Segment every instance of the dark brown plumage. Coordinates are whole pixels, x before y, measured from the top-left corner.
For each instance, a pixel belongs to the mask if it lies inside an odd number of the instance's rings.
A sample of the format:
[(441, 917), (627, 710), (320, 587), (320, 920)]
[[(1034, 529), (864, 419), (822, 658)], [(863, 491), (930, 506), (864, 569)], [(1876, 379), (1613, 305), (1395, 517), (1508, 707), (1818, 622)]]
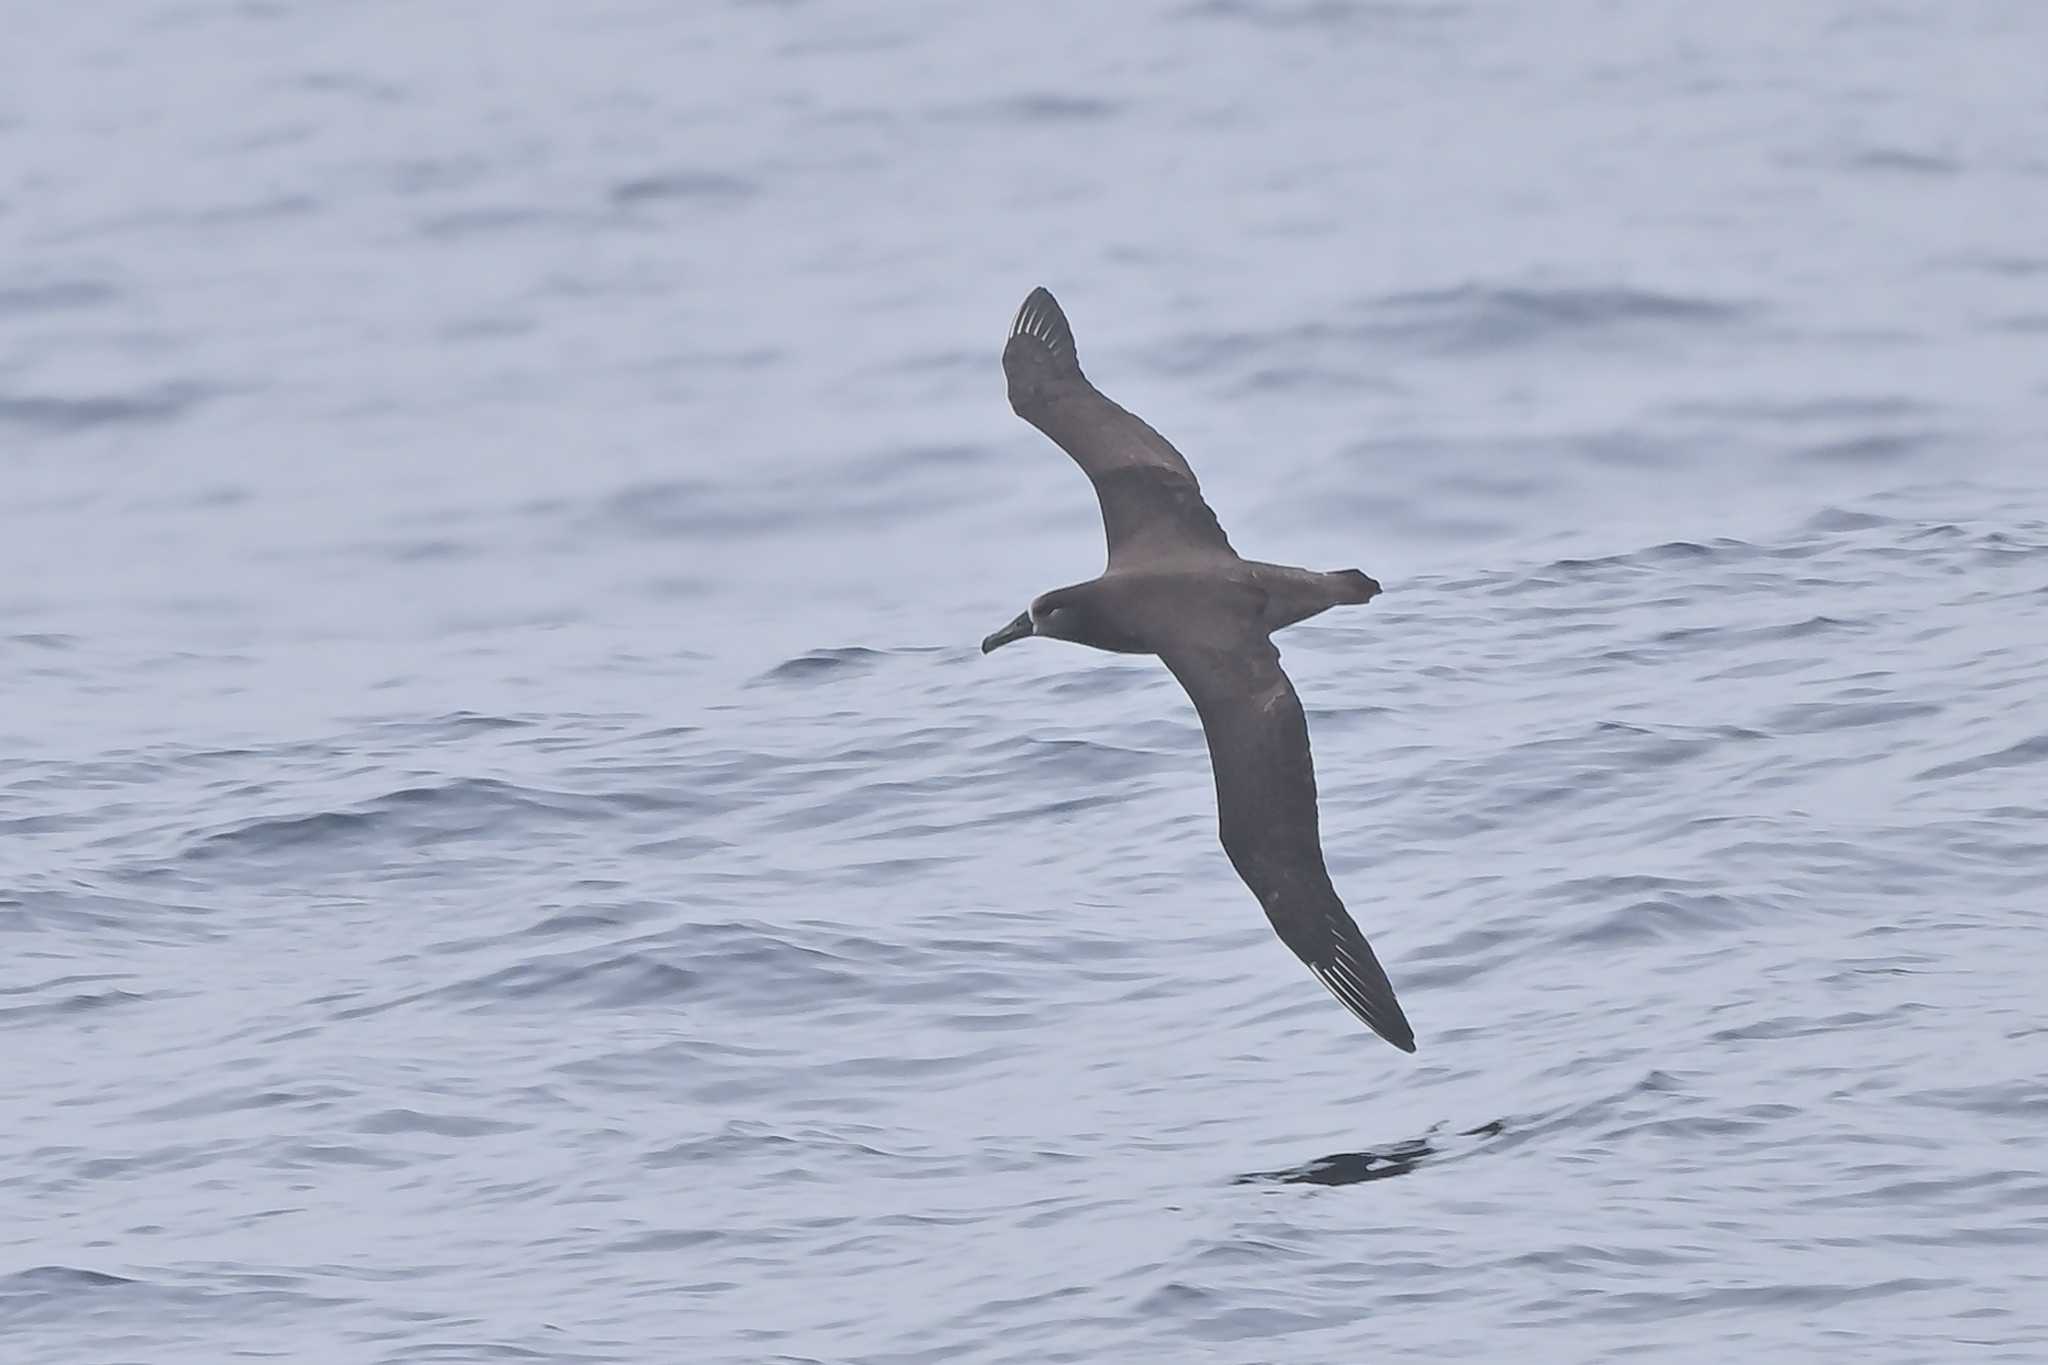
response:
[(1192, 698), (1207, 738), (1217, 788), (1220, 843), (1283, 940), (1339, 1000), (1390, 1043), (1412, 1053), (1414, 1036), (1379, 962), (1332, 887), (1320, 846), (1316, 790), (1305, 715), (1269, 634), (1334, 606), (1369, 602), (1380, 586), (1357, 569), (1325, 573), (1243, 559), (1233, 550), (1183, 456), (1150, 426), (1103, 395), (1082, 373), (1071, 328), (1051, 293), (1039, 287), (1022, 304), (1005, 347), (1004, 364), (1013, 409), (1063, 448), (1092, 480), (1100, 504), (1108, 548), (1108, 565), (1097, 579), (1040, 595), (1023, 614), (982, 642), (984, 653), (1033, 634), (1105, 649), (1158, 655)]

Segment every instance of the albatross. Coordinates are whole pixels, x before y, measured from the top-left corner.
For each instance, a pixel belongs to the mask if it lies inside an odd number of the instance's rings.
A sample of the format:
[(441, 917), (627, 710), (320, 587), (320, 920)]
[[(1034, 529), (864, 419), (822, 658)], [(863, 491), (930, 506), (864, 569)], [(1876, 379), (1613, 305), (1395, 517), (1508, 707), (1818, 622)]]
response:
[(1220, 844), (1283, 941), (1342, 1004), (1394, 1047), (1413, 1053), (1415, 1039), (1384, 970), (1332, 885), (1320, 844), (1317, 795), (1304, 709), (1269, 636), (1335, 606), (1368, 603), (1381, 588), (1359, 569), (1322, 572), (1243, 559), (1234, 551), (1184, 457), (1149, 425), (1105, 396), (1082, 373), (1069, 320), (1043, 287), (1032, 290), (1015, 317), (1002, 357), (1013, 411), (1060, 446), (1088, 476), (1098, 497), (1107, 543), (1107, 565), (1095, 579), (1044, 593), (1008, 624), (981, 642), (984, 655), (1027, 636), (1060, 639), (1112, 652), (1157, 655), (1191, 698), (1205, 733), (1215, 781)]

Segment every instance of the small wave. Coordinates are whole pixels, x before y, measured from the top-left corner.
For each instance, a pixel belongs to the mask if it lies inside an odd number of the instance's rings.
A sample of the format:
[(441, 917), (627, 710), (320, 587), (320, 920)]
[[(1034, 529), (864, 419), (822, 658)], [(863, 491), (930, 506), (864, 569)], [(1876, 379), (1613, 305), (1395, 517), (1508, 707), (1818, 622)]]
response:
[(1917, 773), (1916, 777), (1923, 780), (1942, 779), (2002, 768), (2022, 766), (2048, 760), (2048, 735), (2040, 735), (1999, 750), (1969, 758), (1932, 766)]
[(1872, 465), (1892, 464), (1932, 451), (1943, 444), (1946, 438), (1938, 432), (1912, 432), (1871, 433), (1808, 445), (1795, 452), (1795, 458), (1826, 463)]
[(469, 1116), (429, 1113), (407, 1108), (394, 1108), (380, 1111), (365, 1118), (355, 1125), (359, 1131), (378, 1135), (413, 1134), (458, 1138), (490, 1136), (523, 1131), (530, 1125), (520, 1123)]
[(432, 239), (466, 239), (481, 235), (548, 227), (565, 221), (562, 214), (545, 209), (516, 206), (478, 206), (429, 215), (418, 220), (417, 229), (422, 236)]
[(1564, 935), (1563, 941), (1574, 946), (1603, 948), (1698, 938), (1753, 924), (1760, 916), (1743, 908), (1734, 898), (1710, 892), (1687, 895), (1667, 894), (1637, 901), (1606, 913)]
[(103, 991), (71, 994), (60, 998), (17, 1005), (0, 1007), (0, 1020), (10, 1025), (24, 1025), (47, 1019), (60, 1019), (140, 1001), (146, 998), (138, 993), (116, 988)]
[(260, 817), (202, 837), (185, 849), (183, 857), (197, 861), (290, 852), (316, 846), (354, 845), (367, 837), (396, 833), (415, 845), (433, 844), (474, 835), (487, 836), (503, 832), (508, 819), (593, 820), (649, 811), (679, 809), (688, 804), (686, 797), (629, 792), (571, 793), (523, 786), (496, 779), (464, 778), (428, 786), (399, 788), (356, 808)]
[(1726, 301), (1618, 287), (1564, 288), (1493, 287), (1469, 285), (1450, 289), (1405, 292), (1382, 296), (1372, 305), (1380, 327), (1414, 344), (1452, 352), (1504, 350), (1546, 344), (1560, 339), (1648, 328), (1683, 329), (1721, 329), (1751, 319), (1754, 308)]
[(0, 1325), (24, 1326), (40, 1322), (46, 1323), (59, 1314), (78, 1311), (79, 1300), (89, 1295), (101, 1295), (140, 1283), (130, 1278), (75, 1266), (48, 1264), (0, 1275)]
[(1588, 558), (1563, 558), (1544, 566), (1531, 581), (1535, 586), (1551, 586), (1543, 580), (1547, 574), (1571, 578), (1589, 578), (1601, 576), (1613, 570), (1660, 571), (1672, 565), (1738, 559), (1755, 554), (1758, 548), (1741, 540), (1722, 538), (1709, 543), (1674, 541), (1624, 553)]
[[(869, 989), (837, 954), (798, 942), (786, 932), (754, 924), (727, 922), (689, 925), (622, 943), (608, 943), (525, 960), (437, 989), (430, 994), (497, 1007), (513, 1005), (625, 1010), (713, 998), (744, 1000), (752, 1013), (774, 1012), (771, 1002), (780, 1001), (787, 1010), (812, 1010), (849, 989)], [(350, 1009), (348, 1016), (381, 1012), (386, 1006)]]
[(1802, 702), (1784, 707), (1771, 714), (1764, 723), (1778, 734), (1801, 734), (1893, 724), (1903, 721), (1927, 718), (1941, 714), (1942, 706), (1932, 703), (1894, 701)]
[(536, 723), (533, 719), (461, 710), (455, 710), (435, 716), (397, 718), (373, 722), (371, 729), (381, 736), (401, 736), (416, 740), (455, 739), (507, 730), (532, 728)]
[(197, 406), (206, 396), (195, 386), (172, 386), (144, 392), (73, 396), (41, 395), (0, 395), (0, 424), (12, 424), (55, 433), (71, 433), (110, 425), (141, 424), (179, 418)]
[(1330, 29), (1367, 28), (1383, 35), (1403, 27), (1435, 26), (1448, 22), (1458, 14), (1458, 6), (1404, 0), (1305, 0), (1198, 0), (1179, 9), (1178, 17), (1197, 20), (1239, 22), (1266, 29)]
[(1894, 519), (1863, 511), (1830, 507), (1813, 514), (1804, 524), (1803, 529), (1812, 532), (1826, 534), (1845, 533), (1876, 529), (1895, 524)]
[(961, 111), (968, 116), (1029, 123), (1051, 123), (1064, 124), (1107, 121), (1121, 114), (1123, 107), (1119, 102), (1105, 98), (1050, 92), (1034, 92), (995, 98), (967, 106)]
[(759, 186), (752, 180), (726, 172), (698, 169), (676, 169), (626, 180), (614, 186), (608, 195), (615, 205), (630, 206), (676, 200), (729, 205), (751, 199), (759, 193)]
[(817, 650), (786, 660), (755, 679), (756, 683), (779, 682), (806, 683), (842, 677), (871, 668), (887, 656), (885, 652), (865, 647), (842, 647)]
[(1664, 411), (1675, 417), (1708, 419), (1717, 423), (1734, 422), (1767, 424), (1798, 428), (1837, 423), (1867, 423), (1928, 418), (1939, 409), (1923, 400), (1893, 395), (1851, 393), (1796, 399), (1757, 397), (1710, 401), (1690, 400), (1669, 405)]
[(97, 281), (75, 280), (0, 288), (0, 316), (89, 308), (113, 301), (119, 294), (112, 286)]
[(1878, 147), (1861, 151), (1847, 158), (1847, 165), (1854, 170), (1925, 177), (1946, 178), (1959, 174), (1964, 167), (1952, 157), (1900, 148)]

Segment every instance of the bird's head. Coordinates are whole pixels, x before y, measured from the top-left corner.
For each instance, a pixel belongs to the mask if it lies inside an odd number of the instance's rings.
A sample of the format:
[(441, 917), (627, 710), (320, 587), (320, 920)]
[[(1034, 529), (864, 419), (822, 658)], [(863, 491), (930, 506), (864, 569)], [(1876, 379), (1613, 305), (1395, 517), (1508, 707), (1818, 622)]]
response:
[(1063, 600), (1059, 591), (1042, 595), (1007, 625), (984, 639), (981, 647), (984, 655), (1016, 640), (1031, 636), (1082, 641), (1084, 625), (1083, 611), (1079, 604)]
[(1028, 609), (1002, 628), (984, 638), (981, 645), (982, 653), (987, 654), (1002, 646), (1036, 633), (1036, 628)]

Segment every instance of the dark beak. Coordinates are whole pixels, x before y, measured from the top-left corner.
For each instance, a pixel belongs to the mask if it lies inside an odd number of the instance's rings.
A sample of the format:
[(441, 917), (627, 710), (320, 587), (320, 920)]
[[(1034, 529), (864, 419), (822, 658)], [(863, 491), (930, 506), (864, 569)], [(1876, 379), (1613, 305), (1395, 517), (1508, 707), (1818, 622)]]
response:
[(987, 654), (1002, 646), (1017, 640), (1034, 634), (1034, 628), (1028, 611), (1018, 615), (1012, 622), (983, 640), (981, 647), (983, 653)]

